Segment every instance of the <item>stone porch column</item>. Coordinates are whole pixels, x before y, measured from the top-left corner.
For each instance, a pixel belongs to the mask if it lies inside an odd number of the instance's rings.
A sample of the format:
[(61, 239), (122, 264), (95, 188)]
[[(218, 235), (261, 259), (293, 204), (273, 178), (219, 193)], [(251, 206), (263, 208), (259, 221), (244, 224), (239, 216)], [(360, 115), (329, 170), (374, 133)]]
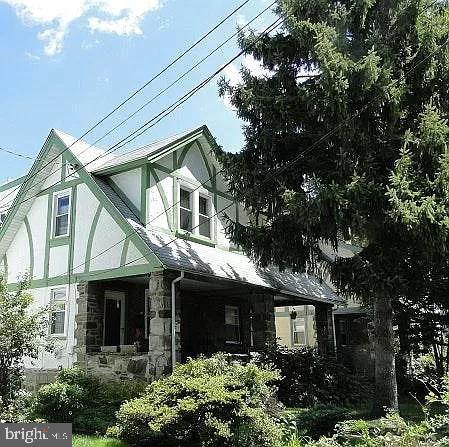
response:
[[(171, 372), (172, 361), (171, 342), (171, 285), (173, 280), (180, 275), (176, 273), (164, 271), (151, 273), (149, 281), (149, 358), (150, 362), (149, 369), (149, 373), (150, 377), (156, 378)], [(176, 285), (176, 354), (177, 362), (181, 361), (181, 336), (180, 332), (181, 312), (180, 304), (179, 281)]]
[(84, 368), (87, 367), (87, 361), (86, 354), (92, 352), (99, 352), (102, 344), (103, 334), (103, 309), (100, 304), (103, 299), (103, 290), (97, 285), (87, 282), (77, 284), (78, 293), (77, 300), (77, 313), (75, 317), (75, 341), (76, 365)]
[(252, 311), (252, 321), (253, 341), (253, 345), (250, 349), (257, 351), (264, 349), (267, 343), (274, 342), (276, 338), (275, 320), (274, 301), (274, 296), (268, 293), (254, 292), (251, 296), (250, 303)]
[(318, 350), (321, 355), (335, 355), (334, 332), (333, 315), (332, 310), (333, 306), (330, 304), (319, 303), (314, 305), (315, 309), (315, 316)]

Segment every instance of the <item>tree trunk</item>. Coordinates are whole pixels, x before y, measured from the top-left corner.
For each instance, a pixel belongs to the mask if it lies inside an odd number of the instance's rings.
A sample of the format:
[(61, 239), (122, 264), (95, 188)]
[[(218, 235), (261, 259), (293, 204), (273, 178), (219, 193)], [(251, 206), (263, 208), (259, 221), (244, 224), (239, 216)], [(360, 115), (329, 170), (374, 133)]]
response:
[(372, 412), (374, 416), (382, 416), (389, 410), (398, 410), (398, 397), (395, 366), (394, 336), (393, 327), (393, 316), (392, 301), (390, 297), (380, 296), (375, 298), (374, 307), (375, 363), (375, 392)]

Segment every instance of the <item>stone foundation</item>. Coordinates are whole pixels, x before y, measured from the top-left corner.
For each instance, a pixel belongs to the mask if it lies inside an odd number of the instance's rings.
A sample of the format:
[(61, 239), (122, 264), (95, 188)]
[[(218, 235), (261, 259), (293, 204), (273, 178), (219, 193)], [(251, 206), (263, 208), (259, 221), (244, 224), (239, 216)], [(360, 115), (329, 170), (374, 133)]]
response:
[(113, 380), (127, 380), (132, 379), (149, 380), (153, 378), (155, 374), (150, 365), (148, 354), (133, 354), (135, 355), (116, 353), (98, 353), (96, 354), (87, 354), (85, 358), (85, 367), (86, 371), (102, 379)]

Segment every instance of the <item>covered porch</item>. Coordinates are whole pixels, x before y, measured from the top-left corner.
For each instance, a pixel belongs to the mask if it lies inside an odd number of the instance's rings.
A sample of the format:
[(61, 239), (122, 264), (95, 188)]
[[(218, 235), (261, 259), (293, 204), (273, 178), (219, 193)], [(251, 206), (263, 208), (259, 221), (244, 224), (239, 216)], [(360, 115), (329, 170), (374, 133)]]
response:
[(173, 362), (182, 362), (188, 358), (222, 352), (244, 357), (261, 350), (269, 342), (276, 341), (274, 313), (275, 306), (310, 304), (315, 305), (318, 342), (319, 349), (323, 352), (332, 353), (334, 348), (332, 320), (332, 303), (311, 300), (311, 298), (253, 285), (238, 281), (185, 272), (166, 270), (147, 275), (100, 281), (92, 281), (78, 285), (78, 312), (76, 316), (76, 352), (78, 365), (99, 376), (118, 379), (139, 378), (149, 380), (171, 371)]

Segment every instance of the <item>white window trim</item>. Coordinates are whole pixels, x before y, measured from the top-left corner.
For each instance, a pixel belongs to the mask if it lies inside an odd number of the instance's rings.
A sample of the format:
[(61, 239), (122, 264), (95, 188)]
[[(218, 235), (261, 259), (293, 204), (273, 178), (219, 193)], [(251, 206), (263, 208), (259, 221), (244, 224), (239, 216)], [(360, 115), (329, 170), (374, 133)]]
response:
[[(178, 204), (177, 208), (178, 218), (177, 226), (176, 230), (184, 233), (193, 235), (198, 238), (207, 241), (215, 241), (214, 233), (215, 229), (215, 213), (213, 195), (206, 189), (197, 184), (191, 183), (184, 180), (178, 179), (177, 186), (177, 190)], [(185, 230), (180, 227), (180, 212), (181, 208), (180, 203), (180, 190), (183, 189), (190, 191), (191, 195), (192, 216), (192, 224), (193, 230), (189, 231)], [(200, 195), (208, 199), (210, 210), (210, 237), (204, 236), (199, 233), (199, 197)]]
[[(69, 312), (68, 305), (69, 307), (68, 296), (68, 286), (62, 286), (60, 287), (55, 287), (50, 289), (50, 313), (49, 320), (50, 318), (49, 325), (49, 335), (54, 338), (66, 338), (68, 331), (68, 316)], [(53, 312), (52, 306), (55, 302), (59, 303), (64, 302), (64, 333), (52, 333), (51, 330), (52, 321), (51, 320)], [(64, 290), (65, 299), (59, 299), (55, 300), (54, 295), (55, 291), (59, 291)]]
[[(52, 237), (53, 239), (70, 236), (71, 217), (72, 205), (72, 200), (71, 189), (67, 189), (59, 191), (53, 193), (52, 219)], [(69, 201), (68, 218), (67, 233), (65, 234), (57, 235), (55, 234), (56, 228), (56, 219), (57, 199), (64, 196), (69, 196)]]
[(239, 324), (233, 326), (238, 326), (239, 330), (239, 336), (240, 340), (236, 341), (237, 340), (225, 340), (226, 345), (227, 344), (234, 345), (240, 345), (242, 342), (242, 335), (241, 320), (240, 307), (235, 305), (225, 305), (225, 326), (227, 325), (226, 320), (226, 308), (228, 308), (237, 309), (238, 315), (238, 320)]

